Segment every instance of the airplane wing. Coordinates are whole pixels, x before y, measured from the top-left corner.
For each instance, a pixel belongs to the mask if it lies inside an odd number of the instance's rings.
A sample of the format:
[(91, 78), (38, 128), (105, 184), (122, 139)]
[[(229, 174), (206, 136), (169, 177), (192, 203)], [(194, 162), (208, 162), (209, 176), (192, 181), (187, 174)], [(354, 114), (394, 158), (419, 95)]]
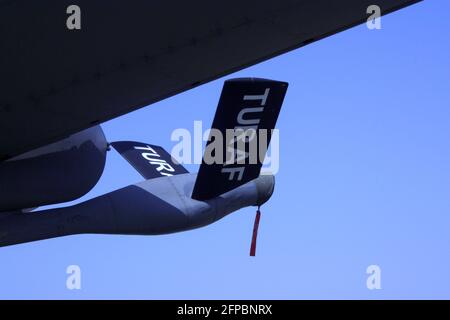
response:
[[(365, 9), (375, 1), (369, 0), (286, 0), (282, 1), (264, 0), (235, 0), (217, 1), (205, 0), (183, 1), (144, 0), (128, 1), (101, 1), (81, 0), (75, 1), (81, 10), (81, 30), (67, 30), (67, 7), (73, 3), (67, 0), (46, 0), (36, 1), (0, 0), (0, 161), (64, 138), (71, 134), (249, 66), (318, 40), (366, 21), (368, 16)], [(384, 15), (420, 0), (376, 0)]]

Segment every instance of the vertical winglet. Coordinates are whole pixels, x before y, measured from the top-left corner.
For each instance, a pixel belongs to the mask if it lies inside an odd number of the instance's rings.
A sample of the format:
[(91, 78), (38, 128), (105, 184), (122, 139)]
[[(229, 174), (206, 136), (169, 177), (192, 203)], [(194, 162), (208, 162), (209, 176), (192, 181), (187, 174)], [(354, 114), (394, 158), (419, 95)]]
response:
[[(287, 83), (273, 80), (249, 78), (229, 80), (225, 82), (213, 122), (209, 141), (206, 146), (206, 151), (215, 144), (217, 138), (213, 133), (220, 132), (224, 140), (220, 145), (221, 150), (216, 150), (215, 154), (222, 153), (223, 159), (219, 163), (213, 162), (204, 155), (191, 198), (199, 200), (207, 200), (218, 196), (258, 177), (260, 172), (269, 143), (288, 87)], [(233, 130), (234, 134), (227, 134)]]

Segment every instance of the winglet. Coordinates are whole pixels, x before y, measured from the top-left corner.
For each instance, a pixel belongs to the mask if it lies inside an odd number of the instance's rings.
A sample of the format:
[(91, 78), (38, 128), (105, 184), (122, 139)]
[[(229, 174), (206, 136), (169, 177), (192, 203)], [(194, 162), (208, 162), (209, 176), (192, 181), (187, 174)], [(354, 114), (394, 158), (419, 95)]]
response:
[(162, 147), (138, 142), (128, 141), (120, 141), (118, 142), (112, 142), (111, 146), (123, 157), (146, 179), (151, 179), (166, 176), (170, 176), (187, 173), (189, 172), (181, 165), (176, 162), (167, 151), (165, 151)]
[(213, 132), (220, 132), (224, 141), (219, 147), (224, 159), (219, 163), (207, 159), (206, 151), (194, 186), (192, 198), (198, 200), (207, 200), (218, 196), (258, 177), (260, 172), (269, 143), (288, 87), (287, 83), (273, 80), (249, 78), (241, 78), (229, 80), (225, 82), (213, 122), (209, 141), (206, 146), (206, 150), (210, 148), (217, 142)]

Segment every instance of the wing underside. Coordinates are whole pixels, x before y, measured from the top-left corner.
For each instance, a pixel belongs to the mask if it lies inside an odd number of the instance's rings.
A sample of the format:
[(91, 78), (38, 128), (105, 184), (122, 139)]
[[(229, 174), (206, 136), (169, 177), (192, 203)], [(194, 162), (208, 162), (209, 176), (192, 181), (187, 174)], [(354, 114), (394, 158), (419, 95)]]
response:
[[(20, 1), (0, 0), (0, 47), (1, 51), (0, 68), (0, 161), (34, 148), (51, 143), (86, 128), (124, 114), (204, 83), (312, 42), (366, 21), (366, 10), (373, 0), (345, 0), (341, 1), (307, 0), (274, 1), (270, 0), (184, 1), (115, 1), (106, 3), (96, 1), (80, 0), (76, 3), (81, 9), (81, 30), (67, 30), (66, 25), (66, 9), (73, 2), (65, 0)], [(377, 0), (384, 14), (388, 13), (416, 2), (416, 0)]]

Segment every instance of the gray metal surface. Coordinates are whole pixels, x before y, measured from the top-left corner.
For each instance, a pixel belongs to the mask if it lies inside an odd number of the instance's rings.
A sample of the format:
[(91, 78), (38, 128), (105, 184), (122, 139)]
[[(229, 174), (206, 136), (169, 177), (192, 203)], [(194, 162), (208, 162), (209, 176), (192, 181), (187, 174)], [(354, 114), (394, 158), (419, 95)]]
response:
[(241, 208), (249, 206), (255, 206), (268, 200), (273, 193), (274, 177), (269, 175), (262, 176), (220, 196), (207, 201), (198, 201), (190, 198), (197, 175), (188, 173), (169, 177), (162, 177), (141, 182), (109, 193), (74, 206), (29, 213), (13, 213), (0, 215), (0, 246), (10, 245), (68, 235), (85, 233), (110, 234), (158, 235), (189, 230), (208, 225)]
[(0, 212), (41, 206), (75, 200), (88, 192), (98, 181), (102, 175), (106, 160), (107, 142), (103, 132), (100, 126), (95, 126), (70, 136), (58, 142), (33, 150), (15, 158), (0, 163)]

